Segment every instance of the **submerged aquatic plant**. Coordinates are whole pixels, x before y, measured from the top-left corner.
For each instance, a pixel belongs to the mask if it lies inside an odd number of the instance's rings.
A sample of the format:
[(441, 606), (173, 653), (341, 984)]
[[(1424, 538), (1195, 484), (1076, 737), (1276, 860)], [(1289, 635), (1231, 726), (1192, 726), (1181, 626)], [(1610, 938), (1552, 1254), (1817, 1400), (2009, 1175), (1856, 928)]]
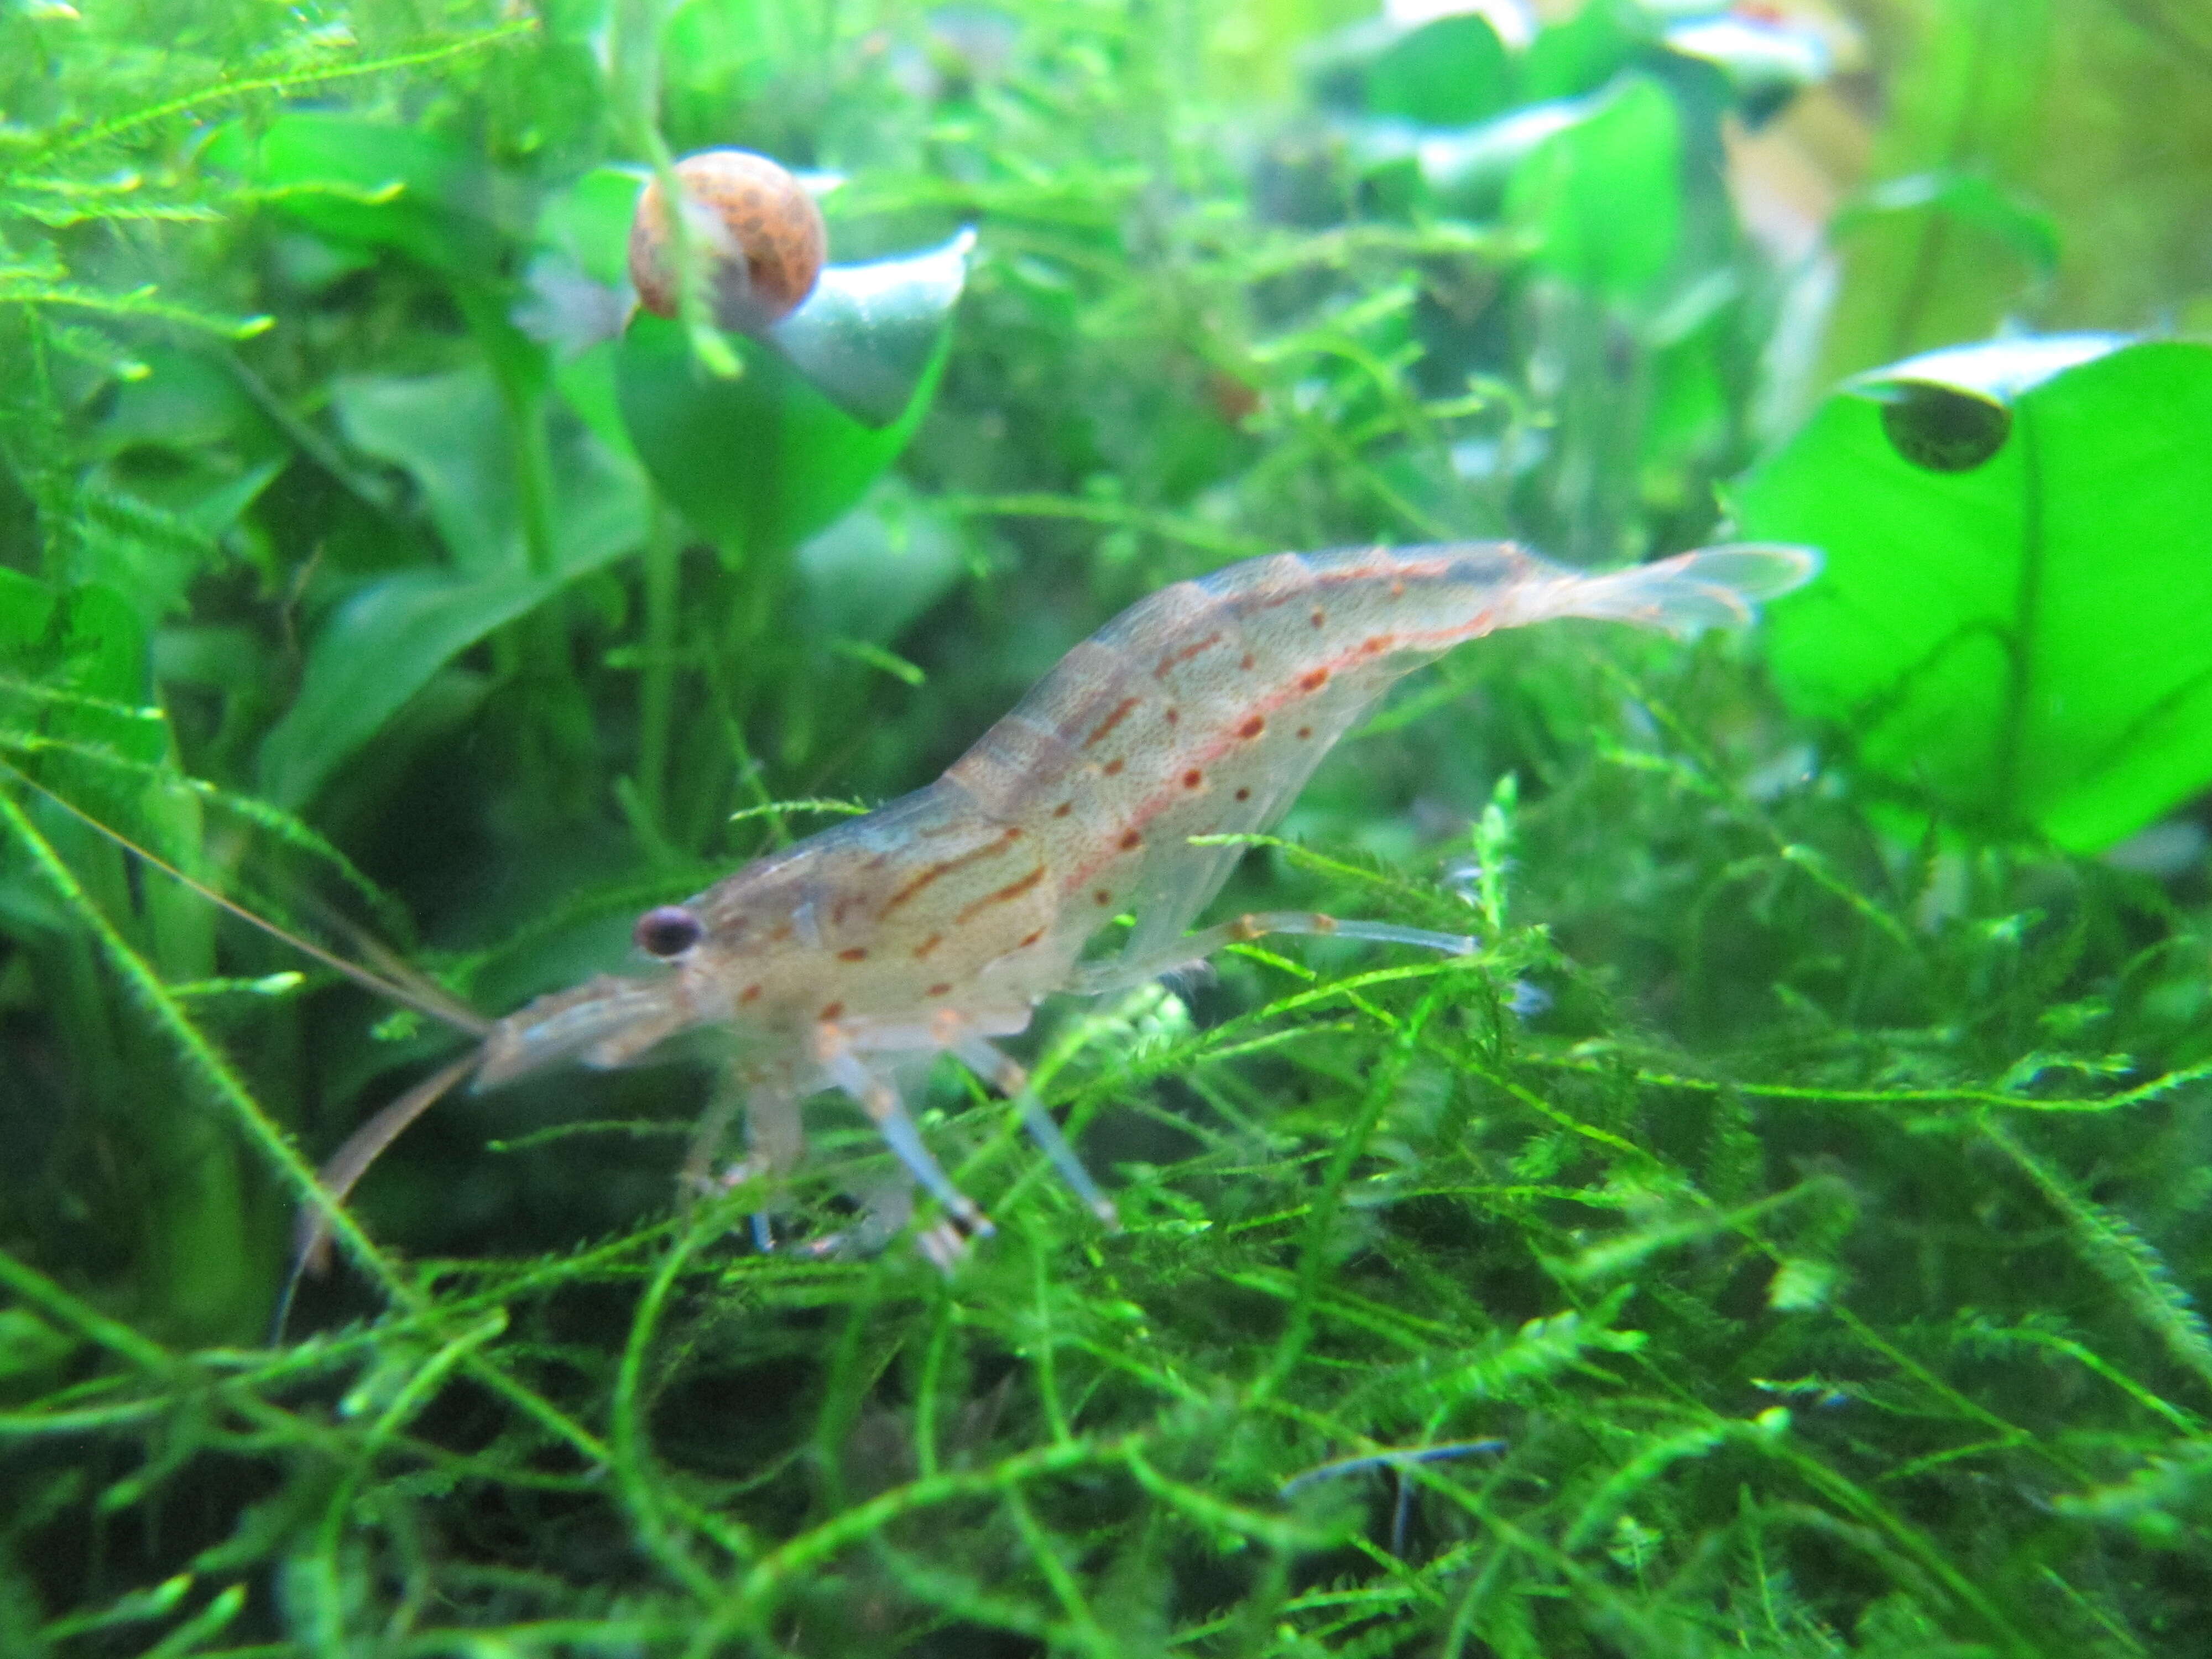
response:
[[(1048, 1012), (1024, 1063), (1121, 1206), (1109, 1237), (951, 1067), (921, 1080), (921, 1133), (1000, 1231), (950, 1279), (903, 1249), (847, 1261), (753, 1252), (737, 1197), (675, 1212), (665, 1188), (704, 1071), (679, 1064), (476, 1101), (425, 1124), (362, 1188), (356, 1278), (316, 1291), (284, 1346), (261, 1338), (308, 1163), (421, 1073), (433, 1040), (119, 854), (58, 796), (204, 883), (346, 950), (373, 931), (450, 995), (501, 1008), (618, 957), (631, 921), (832, 812), (931, 776), (1065, 649), (1135, 595), (1248, 554), (1512, 532), (1596, 564), (1695, 544), (1761, 442), (1760, 368), (1795, 290), (1741, 239), (1714, 158), (1820, 75), (1820, 57), (1777, 23), (1602, 3), (1510, 41), (1479, 15), (1393, 24), (1310, 44), (1174, 7), (797, 13), (717, 3), (568, 12), (18, 8), (0, 19), (0, 1650), (33, 1654), (782, 1652), (2130, 1655), (2205, 1645), (2206, 1330), (2207, 890), (2185, 817), (2108, 860), (2057, 851), (2034, 793), (1903, 788), (1880, 726), (1808, 698), (1817, 640), (1797, 636), (1771, 693), (1757, 644), (1505, 636), (1412, 683), (1349, 738), (1277, 838), (1251, 837), (1225, 902), (1390, 915), (1482, 941), (1454, 962), (1247, 944), (1200, 978)], [(778, 378), (782, 360), (680, 319), (568, 355), (515, 325), (551, 252), (599, 282), (641, 178), (675, 154), (735, 144), (825, 173), (832, 258), (860, 265), (976, 234), (890, 421)], [(1779, 512), (1799, 476), (1840, 514), (1888, 482), (1820, 444), (1882, 420), (1855, 404), (1739, 487), (1741, 513)], [(823, 1227), (890, 1166), (865, 1123), (826, 1111), (792, 1195)], [(2111, 441), (2165, 416), (2115, 392)], [(1868, 540), (1847, 590), (1894, 594)], [(2040, 326), (2138, 326), (2050, 306)], [(370, 623), (418, 602), (443, 631)]]

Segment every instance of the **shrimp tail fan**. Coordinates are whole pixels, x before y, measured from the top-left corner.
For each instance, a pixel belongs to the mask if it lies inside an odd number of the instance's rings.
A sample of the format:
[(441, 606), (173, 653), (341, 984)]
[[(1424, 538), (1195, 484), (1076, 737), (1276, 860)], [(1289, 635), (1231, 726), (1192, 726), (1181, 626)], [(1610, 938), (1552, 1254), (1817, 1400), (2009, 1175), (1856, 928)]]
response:
[(1812, 548), (1779, 544), (1736, 544), (1705, 548), (1643, 565), (1581, 579), (1560, 613), (1632, 623), (1686, 637), (1710, 629), (1747, 626), (1756, 620), (1756, 605), (1788, 593), (1811, 580), (1820, 568), (1820, 555)]

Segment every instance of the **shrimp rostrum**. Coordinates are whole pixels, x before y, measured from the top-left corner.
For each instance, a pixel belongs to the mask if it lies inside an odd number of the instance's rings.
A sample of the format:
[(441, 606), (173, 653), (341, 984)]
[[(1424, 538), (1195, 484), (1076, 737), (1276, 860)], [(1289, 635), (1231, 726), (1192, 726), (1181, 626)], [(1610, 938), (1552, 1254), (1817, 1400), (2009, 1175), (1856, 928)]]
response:
[[(325, 1172), (334, 1202), (407, 1122), (463, 1079), (487, 1089), (562, 1060), (624, 1066), (689, 1027), (732, 1026), (743, 1039), (727, 1106), (708, 1113), (684, 1172), (696, 1187), (782, 1173), (801, 1155), (800, 1105), (810, 1095), (840, 1091), (865, 1111), (913, 1181), (939, 1202), (956, 1235), (988, 1232), (989, 1221), (948, 1178), (915, 1129), (896, 1080), (907, 1064), (945, 1052), (1016, 1102), (1028, 1130), (1082, 1200), (1109, 1224), (1115, 1212), (996, 1040), (1024, 1031), (1044, 997), (1128, 988), (1233, 943), (1273, 933), (1315, 933), (1459, 951), (1473, 945), (1457, 936), (1301, 913), (1258, 913), (1188, 932), (1231, 872), (1239, 849), (1189, 839), (1261, 830), (1285, 810), (1330, 746), (1400, 678), (1460, 643), (1498, 629), (1564, 617), (1600, 618), (1681, 634), (1751, 622), (1754, 603), (1792, 590), (1817, 568), (1811, 551), (1787, 546), (1723, 545), (1621, 570), (1588, 574), (1547, 562), (1509, 543), (1478, 543), (1258, 557), (1151, 594), (1074, 649), (935, 783), (741, 868), (686, 902), (653, 908), (636, 922), (635, 944), (658, 964), (641, 977), (602, 976), (535, 1001), (489, 1027), (479, 1048), (366, 1124)], [(738, 1102), (746, 1112), (750, 1155), (719, 1182), (711, 1171)], [(1118, 953), (1085, 961), (1085, 945), (1123, 911), (1136, 921)]]

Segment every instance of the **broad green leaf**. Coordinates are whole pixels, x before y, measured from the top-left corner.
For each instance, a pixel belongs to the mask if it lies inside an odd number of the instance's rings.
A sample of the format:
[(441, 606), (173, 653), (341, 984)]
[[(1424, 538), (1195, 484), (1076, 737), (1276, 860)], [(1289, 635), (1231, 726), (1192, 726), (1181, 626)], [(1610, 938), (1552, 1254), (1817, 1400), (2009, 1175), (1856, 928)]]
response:
[(1655, 82), (1632, 76), (1585, 107), (1579, 118), (1542, 137), (1516, 168), (1505, 194), (1506, 216), (1538, 238), (1534, 263), (1568, 283), (1618, 305), (1645, 296), (1671, 267), (1680, 238), (1681, 133), (1674, 103)]
[(258, 451), (276, 447), (267, 418), (253, 403), (237, 377), (211, 356), (172, 348), (158, 348), (143, 352), (143, 373), (118, 384), (112, 405), (99, 423), (96, 434), (103, 448), (118, 451), (136, 445), (187, 452), (244, 438)]
[(44, 637), (52, 617), (57, 596), (46, 583), (0, 565), (0, 662), (17, 668), (16, 656)]
[(1492, 25), (1480, 15), (1463, 13), (1438, 18), (1403, 32), (1377, 52), (1366, 67), (1364, 88), (1365, 106), (1372, 114), (1404, 118), (1425, 125), (1449, 125), (1480, 120), (1497, 112), (1509, 102), (1511, 70), (1505, 51)]
[(1487, 19), (1471, 10), (1413, 22), (1376, 18), (1338, 31), (1306, 54), (1304, 70), (1320, 100), (1348, 116), (1362, 115), (1427, 126), (1450, 126), (1484, 119), (1506, 107), (1511, 100), (1515, 69), (1496, 28)]
[(2058, 229), (2051, 215), (1984, 175), (1943, 168), (1887, 181), (1844, 205), (1830, 222), (1828, 236), (1836, 242), (1875, 225), (1923, 214), (1942, 215), (1963, 227), (1994, 237), (2040, 275), (2047, 277), (2057, 269), (2061, 251)]
[(1590, 103), (1581, 100), (1560, 100), (1529, 106), (1469, 129), (1421, 134), (1413, 147), (1424, 182), (1440, 206), (1450, 212), (1469, 217), (1487, 217), (1495, 213), (1517, 168), (1544, 143), (1575, 126), (1590, 113)]
[(7, 724), (61, 740), (92, 744), (149, 764), (167, 758), (168, 734), (159, 721), (143, 718), (139, 709), (146, 690), (147, 640), (136, 608), (124, 594), (104, 584), (85, 582), (58, 592), (49, 585), (0, 567), (0, 676), (17, 684), (0, 690), (0, 708), (7, 711)]
[(774, 333), (774, 344), (739, 338), (744, 373), (732, 380), (711, 378), (695, 363), (678, 324), (649, 315), (638, 316), (623, 340), (617, 371), (623, 411), (636, 450), (656, 483), (702, 532), (727, 548), (788, 549), (834, 522), (895, 459), (927, 410), (950, 346), (950, 319), (962, 287), (971, 234), (963, 233), (942, 247), (912, 258), (829, 270), (815, 295)]
[(1650, 30), (1650, 22), (1629, 0), (1591, 0), (1566, 18), (1546, 24), (1532, 41), (1521, 63), (1522, 96), (1531, 100), (1567, 100), (1595, 92), (1613, 79), (1638, 54)]
[(875, 428), (895, 424), (909, 410), (945, 340), (947, 322), (963, 289), (974, 234), (963, 232), (942, 246), (920, 254), (870, 264), (828, 266), (807, 302), (768, 332), (770, 343), (817, 389), (854, 419)]
[(178, 463), (173, 470), (125, 475), (111, 463), (91, 470), (78, 493), (82, 521), (71, 570), (76, 580), (102, 584), (131, 599), (149, 630), (164, 617), (185, 608), (189, 589), (198, 577), (227, 560), (221, 538), (284, 469), (283, 459), (271, 459), (241, 469), (221, 450), (210, 450)]
[(454, 569), (411, 570), (370, 582), (342, 605), (313, 640), (297, 699), (264, 741), (259, 764), (263, 793), (289, 808), (307, 801), (338, 764), (368, 739), (460, 652), (543, 603), (566, 585), (627, 553), (642, 542), (648, 513), (645, 483), (635, 469), (565, 415), (551, 419), (554, 568), (532, 572), (525, 556), (510, 425), (487, 370), (476, 367), (425, 380), (349, 382), (341, 397), (349, 434), (361, 447), (407, 468), (421, 488), (431, 518), (455, 557)]
[[(134, 606), (119, 592), (100, 583), (83, 583), (66, 592), (56, 620), (59, 624), (59, 672), (53, 683), (70, 692), (118, 705), (135, 706), (143, 701), (146, 689), (146, 639)], [(165, 736), (149, 749), (143, 744), (125, 739), (123, 746), (146, 759), (156, 758), (166, 745)], [(136, 732), (140, 723), (125, 720), (114, 728), (118, 732)]]
[(538, 235), (540, 244), (568, 259), (590, 281), (618, 289), (629, 285), (628, 244), (637, 199), (651, 173), (641, 167), (609, 166), (595, 168), (545, 198), (540, 211)]
[(210, 163), (240, 173), (277, 201), (286, 213), (319, 234), (339, 243), (394, 248), (447, 275), (479, 280), (497, 267), (499, 184), (490, 170), (453, 143), (426, 130), (321, 112), (296, 112), (282, 116), (257, 135), (237, 125), (218, 132), (204, 153)]
[(881, 480), (861, 506), (801, 547), (797, 560), (812, 626), (823, 635), (879, 646), (889, 642), (959, 580), (963, 570), (961, 545), (954, 528), (926, 497), (917, 496), (894, 473)]
[(1771, 634), (1772, 670), (1795, 709), (1847, 732), (1864, 769), (1911, 802), (1985, 835), (2041, 831), (2071, 850), (2094, 852), (2124, 838), (2212, 781), (2212, 347), (2172, 343), (2122, 344), (2107, 336), (2016, 341), (1932, 354), (1869, 375), (1831, 399), (1797, 438), (1741, 483), (1732, 503), (1741, 534), (1818, 544), (1828, 558), (1822, 579), (1774, 608)]
[[(0, 678), (11, 683), (0, 689), (0, 728), (48, 748), (33, 751), (42, 781), (126, 834), (178, 861), (193, 862), (198, 844), (196, 803), (167, 801), (162, 791), (128, 768), (169, 768), (175, 763), (167, 722), (143, 707), (148, 691), (146, 633), (134, 598), (100, 582), (81, 582), (60, 592), (12, 573), (0, 586)], [(177, 889), (149, 890), (138, 908), (160, 931), (181, 938), (204, 930), (208, 919), (176, 904)], [(127, 764), (122, 769), (74, 751), (116, 757)]]
[[(346, 435), (358, 448), (406, 470), (421, 489), (427, 508), (458, 568), (475, 574), (520, 568), (525, 559), (511, 416), (492, 375), (479, 364), (430, 377), (358, 377), (337, 381), (333, 392)], [(558, 506), (555, 516), (556, 561), (563, 568), (599, 562), (639, 541), (645, 510), (644, 482), (634, 466), (598, 441), (579, 421), (556, 413), (546, 434)]]
[(414, 570), (373, 581), (340, 607), (313, 643), (298, 697), (264, 741), (260, 756), (260, 789), (266, 797), (290, 811), (302, 807), (343, 761), (370, 739), (452, 659), (500, 627), (526, 614), (581, 571), (535, 576), (518, 568), (473, 578), (441, 571)]
[(1821, 36), (1805, 27), (1731, 14), (1689, 19), (1670, 25), (1663, 33), (1664, 45), (1673, 52), (1713, 64), (1722, 71), (1734, 96), (1753, 118), (1772, 112), (1798, 92), (1820, 82), (1830, 72), (1830, 55)]

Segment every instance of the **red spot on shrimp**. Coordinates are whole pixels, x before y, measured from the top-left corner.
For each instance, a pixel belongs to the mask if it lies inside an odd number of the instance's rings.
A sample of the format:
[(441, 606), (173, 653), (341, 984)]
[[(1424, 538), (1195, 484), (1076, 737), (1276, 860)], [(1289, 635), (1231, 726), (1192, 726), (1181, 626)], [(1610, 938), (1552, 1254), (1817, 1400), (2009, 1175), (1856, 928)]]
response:
[(1176, 725), (1179, 721), (1179, 711), (1170, 705), (1163, 711), (1163, 717), (1166, 723), (1171, 726)]
[(951, 983), (945, 981), (939, 981), (929, 987), (925, 994), (927, 997), (934, 999), (948, 995), (952, 988)]
[(963, 925), (982, 910), (992, 906), (1017, 899), (1037, 885), (1046, 876), (1045, 866), (1040, 864), (1025, 876), (965, 906), (955, 917), (955, 925)]
[(1186, 771), (1182, 781), (1185, 789), (1195, 790), (1200, 787), (1204, 781), (1204, 773), (1199, 769), (1194, 768)]
[(1395, 635), (1387, 634), (1370, 636), (1363, 641), (1360, 649), (1363, 653), (1370, 655), (1379, 654), (1390, 649), (1395, 643)]
[(1065, 818), (1072, 811), (1072, 800), (1060, 802), (1054, 809), (1052, 815), (1054, 818)]
[(914, 950), (913, 953), (916, 959), (926, 959), (942, 942), (942, 934), (933, 933)]
[(827, 1005), (818, 1012), (817, 1018), (823, 1023), (831, 1023), (842, 1017), (846, 1006), (841, 1002), (834, 1001)]
[(1296, 735), (1299, 739), (1310, 739), (1313, 734), (1312, 728), (1309, 726), (1302, 726), (1297, 729)]
[(942, 861), (924, 870), (890, 896), (884, 903), (883, 914), (886, 917), (945, 875), (976, 861), (1000, 854), (1023, 834), (1019, 828), (1010, 826), (997, 839), (962, 856)]
[(1109, 776), (1117, 775), (1123, 770), (1125, 763), (1122, 758), (1117, 757), (1103, 764), (1102, 770), (1103, 775)]
[(1299, 690), (1310, 693), (1318, 690), (1326, 685), (1330, 677), (1330, 672), (1326, 666), (1315, 669), (1302, 676), (1297, 683)]
[(1034, 931), (1019, 942), (1016, 949), (1026, 949), (1035, 945), (1045, 935), (1042, 928)]
[(1325, 611), (1321, 607), (1316, 607), (1311, 611), (1310, 619), (1311, 626), (1316, 629), (1322, 629), (1325, 624), (1327, 619)]
[(750, 1004), (760, 997), (763, 988), (760, 983), (756, 982), (746, 987), (737, 1000), (739, 1005)]
[(1256, 659), (1253, 653), (1247, 652), (1240, 659), (1239, 668), (1244, 672), (1249, 672), (1255, 666)]
[(1081, 746), (1086, 748), (1095, 745), (1112, 732), (1139, 705), (1139, 698), (1129, 697), (1123, 700), (1092, 730)]
[(1237, 801), (1242, 802), (1249, 800), (1252, 791), (1247, 787), (1241, 787), (1235, 791), (1235, 798)]
[(1125, 832), (1118, 843), (1122, 850), (1133, 850), (1142, 845), (1142, 837), (1139, 832), (1134, 830), (1131, 830)]
[(1155, 672), (1155, 678), (1163, 679), (1176, 667), (1219, 642), (1221, 635), (1218, 630), (1204, 638), (1163, 657)]
[(860, 962), (866, 959), (868, 953), (866, 948), (855, 946), (845, 949), (838, 952), (840, 959), (848, 962)]
[(1238, 729), (1237, 736), (1248, 740), (1258, 738), (1265, 730), (1266, 722), (1262, 716), (1254, 715), (1244, 722)]
[(1096, 890), (1093, 896), (1096, 903), (1103, 907), (1110, 904), (1113, 896), (1110, 890), (1102, 888)]

